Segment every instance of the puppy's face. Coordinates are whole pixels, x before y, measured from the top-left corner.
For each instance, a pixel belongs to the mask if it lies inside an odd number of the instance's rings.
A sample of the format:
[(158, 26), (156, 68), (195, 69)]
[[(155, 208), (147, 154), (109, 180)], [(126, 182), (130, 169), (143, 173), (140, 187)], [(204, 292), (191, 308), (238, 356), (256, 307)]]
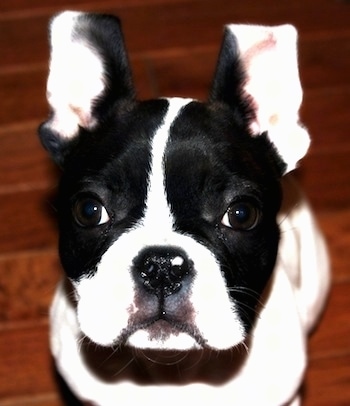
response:
[[(279, 234), (276, 218), (281, 199), (279, 179), (286, 166), (265, 133), (252, 133), (255, 103), (243, 90), (247, 80), (239, 56), (237, 41), (231, 33), (226, 34), (209, 101), (205, 103), (182, 99), (165, 99), (139, 102), (135, 98), (118, 20), (111, 17), (76, 13), (65, 13), (53, 20), (51, 36), (52, 50), (48, 94), (53, 116), (39, 128), (42, 142), (63, 169), (58, 199), (58, 211), (60, 235), (60, 254), (63, 266), (74, 287), (78, 320), (83, 333), (96, 343), (107, 346), (130, 345), (140, 348), (169, 349), (186, 349), (202, 347), (225, 349), (240, 343), (254, 325), (260, 297), (273, 271), (278, 247)], [(63, 65), (60, 57), (68, 52), (69, 57)]]
[(280, 201), (275, 152), (265, 138), (252, 138), (239, 127), (228, 109), (178, 99), (140, 103), (122, 117), (114, 117), (96, 132), (82, 135), (67, 161), (59, 195), (60, 251), (63, 265), (76, 290), (77, 309), (82, 331), (94, 341), (103, 345), (130, 344), (139, 347), (166, 348), (186, 348), (206, 345), (217, 348), (227, 348), (241, 341), (253, 323), (260, 295), (273, 269), (278, 241), (276, 214)]

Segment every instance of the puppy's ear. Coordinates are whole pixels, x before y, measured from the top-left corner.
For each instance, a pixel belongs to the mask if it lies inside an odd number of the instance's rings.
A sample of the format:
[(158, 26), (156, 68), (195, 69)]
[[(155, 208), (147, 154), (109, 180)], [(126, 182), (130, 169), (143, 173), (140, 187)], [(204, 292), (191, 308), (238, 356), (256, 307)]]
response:
[(42, 142), (57, 163), (62, 164), (65, 156), (70, 146), (78, 136), (81, 127), (87, 130), (94, 129), (113, 110), (123, 103), (134, 100), (134, 91), (130, 69), (120, 25), (118, 18), (112, 16), (66, 11), (54, 17), (50, 25), (50, 43), (51, 49), (49, 73), (47, 84), (47, 98), (51, 108), (51, 114), (49, 120), (42, 124), (39, 129), (39, 134)]
[(211, 101), (221, 101), (231, 106), (237, 114), (244, 117), (249, 131), (254, 136), (267, 132), (269, 138), (275, 146), (286, 165), (286, 172), (294, 169), (301, 158), (306, 154), (310, 142), (308, 133), (299, 122), (299, 110), (302, 99), (302, 90), (299, 77), (297, 58), (297, 33), (294, 27), (290, 25), (271, 27), (248, 25), (227, 25), (210, 96)]

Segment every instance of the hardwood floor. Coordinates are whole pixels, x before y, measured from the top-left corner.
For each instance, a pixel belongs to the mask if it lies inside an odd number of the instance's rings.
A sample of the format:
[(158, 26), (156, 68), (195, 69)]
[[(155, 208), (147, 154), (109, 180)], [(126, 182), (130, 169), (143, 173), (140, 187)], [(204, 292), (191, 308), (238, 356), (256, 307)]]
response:
[(50, 204), (57, 180), (57, 171), (40, 146), (36, 134), (37, 125), (46, 118), (48, 112), (45, 96), (48, 57), (47, 24), (53, 13), (63, 9), (78, 9), (111, 12), (121, 17), (140, 98), (173, 95), (205, 98), (214, 68), (224, 24), (231, 22), (246, 22), (266, 24), (293, 23), (298, 28), (300, 37), (300, 69), (305, 92), (302, 116), (313, 137), (311, 150), (297, 174), (315, 209), (317, 217), (329, 243), (333, 272), (333, 283), (328, 305), (319, 327), (310, 338), (310, 360), (304, 387), (304, 406), (350, 405), (350, 142), (350, 2), (343, 0), (291, 0), (287, 2), (268, 0), (231, 1), (227, 0), (117, 0), (110, 1), (58, 0), (52, 3), (40, 0), (13, 0), (0, 3), (0, 287), (0, 406), (63, 406), (55, 381), (48, 349), (47, 328), (47, 311), (60, 271), (56, 251), (56, 233), (53, 210)]

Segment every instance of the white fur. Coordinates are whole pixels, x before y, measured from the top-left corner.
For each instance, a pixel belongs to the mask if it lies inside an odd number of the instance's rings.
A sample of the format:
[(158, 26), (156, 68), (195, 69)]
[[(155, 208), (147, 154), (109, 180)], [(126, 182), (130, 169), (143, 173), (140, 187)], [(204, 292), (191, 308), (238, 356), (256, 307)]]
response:
[(79, 38), (75, 32), (79, 24), (79, 18), (84, 14), (77, 12), (64, 12), (54, 19), (51, 25), (51, 54), (49, 75), (47, 85), (47, 97), (53, 112), (53, 117), (51, 121), (51, 128), (65, 138), (73, 138), (77, 133), (80, 127), (91, 128), (96, 124), (91, 114), (93, 102), (102, 92), (105, 86), (103, 76), (103, 63), (91, 48), (84, 38)]
[(297, 33), (294, 27), (290, 25), (284, 25), (272, 27), (233, 24), (228, 27), (237, 39), (241, 58), (247, 75), (247, 82), (244, 90), (253, 97), (256, 114), (256, 121), (251, 124), (253, 132), (257, 134), (268, 130), (268, 136), (275, 145), (281, 156), (287, 165), (286, 173), (292, 170), (296, 167), (298, 161), (306, 154), (310, 143), (308, 133), (299, 122), (299, 110), (302, 100), (302, 90), (299, 77), (297, 55)]

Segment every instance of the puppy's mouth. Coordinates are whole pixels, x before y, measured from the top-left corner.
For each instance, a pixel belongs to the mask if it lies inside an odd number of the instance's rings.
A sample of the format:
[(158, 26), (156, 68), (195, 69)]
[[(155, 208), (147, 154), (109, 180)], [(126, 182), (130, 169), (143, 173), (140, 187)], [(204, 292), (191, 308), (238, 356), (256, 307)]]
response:
[(163, 311), (161, 314), (143, 321), (132, 323), (123, 331), (121, 340), (123, 344), (132, 346), (137, 348), (152, 349), (174, 350), (195, 349), (203, 348), (207, 347), (206, 342), (196, 327), (191, 323), (178, 320), (168, 315)]

